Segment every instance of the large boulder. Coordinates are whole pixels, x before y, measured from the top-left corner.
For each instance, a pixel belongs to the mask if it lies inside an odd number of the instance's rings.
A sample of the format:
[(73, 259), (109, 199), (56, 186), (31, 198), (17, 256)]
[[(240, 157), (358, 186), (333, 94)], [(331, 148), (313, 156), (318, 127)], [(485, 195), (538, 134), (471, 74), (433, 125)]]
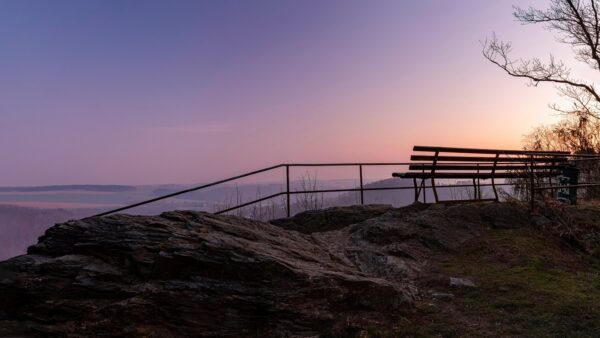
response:
[(137, 336), (160, 337), (206, 336), (314, 336), (327, 332), (335, 336), (354, 328), (392, 328), (421, 296), (415, 281), (435, 251), (450, 252), (491, 228), (528, 226), (531, 222), (525, 208), (507, 204), (480, 204), (445, 206), (414, 205), (407, 208), (393, 209), (387, 206), (346, 207), (305, 214), (272, 224), (231, 216), (218, 216), (203, 212), (175, 211), (155, 216), (114, 215), (67, 222), (48, 229), (27, 254), (0, 263), (0, 336)]
[(383, 313), (393, 313), (407, 307), (416, 296), (409, 285), (389, 281), (364, 272), (339, 252), (330, 250), (321, 240), (264, 223), (236, 217), (177, 211), (154, 217), (119, 215), (68, 222), (50, 228), (37, 244), (29, 248), (28, 254), (0, 263), (0, 336), (10, 335), (45, 336), (75, 334), (85, 336), (97, 335), (183, 336), (275, 336), (294, 335), (309, 336)]

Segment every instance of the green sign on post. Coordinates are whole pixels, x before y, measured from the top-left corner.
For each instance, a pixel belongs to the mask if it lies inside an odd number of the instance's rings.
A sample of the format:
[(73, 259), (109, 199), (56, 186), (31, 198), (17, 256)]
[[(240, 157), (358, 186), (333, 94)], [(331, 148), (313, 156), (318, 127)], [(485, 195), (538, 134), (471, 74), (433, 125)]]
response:
[[(578, 181), (579, 169), (573, 165), (568, 165), (562, 166), (562, 174), (558, 177), (558, 181), (560, 186), (568, 186), (577, 185)], [(557, 194), (557, 200), (564, 203), (575, 204), (577, 203), (577, 188), (573, 187), (565, 187), (563, 188), (559, 188)]]

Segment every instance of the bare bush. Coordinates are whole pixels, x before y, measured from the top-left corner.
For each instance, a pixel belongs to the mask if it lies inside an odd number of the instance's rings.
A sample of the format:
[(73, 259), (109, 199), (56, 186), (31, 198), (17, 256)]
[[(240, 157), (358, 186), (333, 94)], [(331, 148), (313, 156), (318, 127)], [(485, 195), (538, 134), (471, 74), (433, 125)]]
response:
[[(295, 200), (297, 205), (303, 210), (318, 210), (323, 208), (324, 202), (324, 193), (301, 193), (299, 194), (295, 194)], [(307, 171), (304, 175), (302, 175), (299, 181), (299, 184), (302, 191), (314, 191), (319, 190), (319, 186), (316, 172), (313, 174)]]

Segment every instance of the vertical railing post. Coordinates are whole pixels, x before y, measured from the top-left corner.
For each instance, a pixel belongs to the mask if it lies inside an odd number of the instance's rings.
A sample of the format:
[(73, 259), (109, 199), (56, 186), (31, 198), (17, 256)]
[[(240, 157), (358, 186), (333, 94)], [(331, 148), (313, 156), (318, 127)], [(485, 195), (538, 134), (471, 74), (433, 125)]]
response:
[(364, 199), (363, 182), (363, 174), (362, 165), (359, 165), (360, 186), (360, 201), (362, 206), (364, 203)]
[[(423, 198), (423, 203), (427, 203), (426, 200), (426, 179), (424, 178), (421, 179), (421, 185), (422, 185), (424, 200)], [(422, 164), (422, 174), (424, 174), (424, 168)]]
[(439, 200), (437, 191), (435, 183), (435, 173), (437, 161), (439, 153), (439, 151), (436, 151), (432, 162), (431, 177), (431, 182), (432, 190), (434, 195), (435, 201), (435, 203), (438, 203)]
[(286, 197), (287, 209), (286, 207), (287, 212), (287, 216), (288, 218), (291, 217), (290, 200), (290, 184), (289, 169), (289, 165), (286, 165)]
[[(556, 162), (552, 161), (550, 164), (550, 168), (546, 168), (545, 172), (548, 172), (548, 181), (550, 188), (550, 194), (551, 194), (550, 198), (556, 199), (555, 192), (552, 181), (553, 175), (552, 175), (555, 171), (554, 172), (555, 163)], [(556, 159), (553, 156), (553, 160)]]
[(481, 185), (479, 174), (480, 172), (479, 163), (477, 163), (477, 172), (478, 176), (477, 181), (477, 189), (476, 193), (478, 197), (476, 198), (480, 200), (481, 200)]
[(531, 199), (530, 203), (531, 211), (533, 211), (535, 204), (534, 199), (535, 195), (534, 190), (534, 159), (533, 155), (534, 154), (530, 155), (530, 195)]
[(500, 155), (500, 153), (497, 153), (495, 156), (492, 169), (491, 172), (491, 181), (494, 194), (495, 198), (495, 201), (498, 202), (499, 200), (498, 194), (495, 183), (495, 176), (496, 168)]

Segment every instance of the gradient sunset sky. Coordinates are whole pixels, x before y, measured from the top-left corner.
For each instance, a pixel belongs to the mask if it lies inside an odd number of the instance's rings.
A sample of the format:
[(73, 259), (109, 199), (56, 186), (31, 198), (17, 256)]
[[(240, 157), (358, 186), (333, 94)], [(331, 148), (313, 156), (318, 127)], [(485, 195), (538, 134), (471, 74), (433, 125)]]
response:
[(569, 51), (540, 27), (519, 25), (512, 17), (512, 4), (545, 8), (548, 1), (495, 0), (345, 1), (171, 1), (83, 0), (61, 1), (2, 0), (0, 10), (0, 185), (193, 183), (208, 181), (283, 162), (406, 161), (414, 144), (477, 147), (520, 148), (523, 135), (533, 127), (557, 119), (546, 105), (559, 101), (552, 86), (528, 87), (524, 81), (506, 76), (482, 57), (480, 41), (493, 33), (514, 43), (515, 55), (547, 57), (550, 50), (569, 61)]

